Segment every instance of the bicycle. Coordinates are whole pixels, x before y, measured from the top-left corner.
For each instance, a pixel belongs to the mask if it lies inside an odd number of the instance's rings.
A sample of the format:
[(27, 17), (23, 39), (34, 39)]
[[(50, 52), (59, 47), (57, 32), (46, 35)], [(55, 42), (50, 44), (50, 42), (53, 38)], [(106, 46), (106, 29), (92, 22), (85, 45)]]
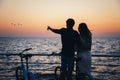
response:
[[(94, 80), (94, 78), (90, 75), (86, 73), (79, 73), (78, 70), (79, 72), (78, 67), (78, 62), (82, 59), (80, 57), (76, 57), (75, 55), (76, 67), (76, 73), (75, 77), (76, 75), (75, 80)], [(60, 76), (62, 68), (61, 70), (61, 66), (57, 66), (54, 71), (55, 77), (56, 80), (60, 80)], [(54, 55), (56, 53), (52, 54), (54, 53), (51, 54)]]
[[(28, 58), (31, 58), (33, 56), (30, 54), (23, 54), (23, 53), (32, 49), (33, 48), (29, 48), (24, 50), (18, 54), (20, 56), (21, 60), (21, 65), (17, 67), (15, 72), (16, 76), (16, 80), (35, 80), (35, 77), (33, 73), (29, 71), (28, 66)], [(24, 65), (23, 58), (25, 58), (26, 62), (26, 68)]]

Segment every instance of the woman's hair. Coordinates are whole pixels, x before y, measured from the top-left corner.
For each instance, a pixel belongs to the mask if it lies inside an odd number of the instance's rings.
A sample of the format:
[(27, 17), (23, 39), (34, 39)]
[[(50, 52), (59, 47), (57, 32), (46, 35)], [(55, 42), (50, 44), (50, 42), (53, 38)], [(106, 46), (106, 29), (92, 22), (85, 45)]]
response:
[(87, 23), (80, 23), (78, 29), (78, 30), (80, 34), (83, 38), (91, 40), (91, 37), (92, 35), (86, 24)]

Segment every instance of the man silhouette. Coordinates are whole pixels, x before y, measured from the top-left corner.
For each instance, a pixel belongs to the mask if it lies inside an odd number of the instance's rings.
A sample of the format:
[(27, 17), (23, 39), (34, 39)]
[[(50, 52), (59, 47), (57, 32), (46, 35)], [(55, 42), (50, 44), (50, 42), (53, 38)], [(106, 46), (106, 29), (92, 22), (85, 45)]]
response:
[(61, 35), (62, 46), (61, 59), (61, 66), (62, 70), (61, 75), (61, 80), (65, 80), (65, 77), (67, 77), (67, 80), (72, 80), (72, 72), (74, 68), (74, 56), (75, 50), (74, 49), (76, 48), (74, 48), (76, 44), (79, 44), (79, 35), (77, 31), (73, 30), (73, 25), (74, 27), (75, 22), (72, 18), (68, 18), (70, 19), (67, 19), (66, 23), (66, 27), (68, 28), (54, 29), (49, 26), (48, 26), (47, 30), (51, 30), (53, 32)]

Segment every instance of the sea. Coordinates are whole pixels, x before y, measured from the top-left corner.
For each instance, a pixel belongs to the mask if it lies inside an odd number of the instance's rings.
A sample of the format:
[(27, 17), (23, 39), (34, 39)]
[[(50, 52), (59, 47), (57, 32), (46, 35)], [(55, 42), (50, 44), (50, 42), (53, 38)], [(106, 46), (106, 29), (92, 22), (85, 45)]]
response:
[[(60, 52), (62, 47), (61, 42), (61, 41), (60, 37), (36, 37), (38, 38), (32, 37), (0, 37), (0, 54), (17, 54), (21, 52), (23, 50), (27, 48), (33, 48), (29, 51), (24, 53), (27, 54), (50, 54), (54, 52), (58, 53)], [(92, 57), (92, 66), (91, 64), (92, 70), (92, 74), (95, 78), (99, 78), (99, 80), (120, 80), (120, 57)], [(114, 37), (115, 36), (111, 37), (93, 37), (92, 42), (92, 47), (91, 54), (95, 54), (106, 55), (104, 54), (113, 55), (120, 55), (120, 36)], [(38, 73), (39, 71), (37, 72), (38, 69), (42, 70), (43, 69), (54, 70), (57, 65), (59, 65), (60, 64), (53, 65), (55, 64), (40, 64), (43, 63), (60, 63), (60, 57), (58, 56), (34, 56), (29, 59), (30, 66), (29, 67), (30, 69), (34, 69), (34, 72)], [(14, 63), (16, 62), (20, 62), (20, 57), (18, 56), (12, 56), (0, 55), (0, 80), (3, 80), (1, 76), (8, 75), (13, 75), (16, 73), (14, 72), (15, 68), (20, 64)], [(3, 79), (6, 80), (12, 80), (8, 78), (10, 77), (6, 78), (8, 79)], [(11, 69), (9, 70), (6, 69)], [(35, 70), (36, 69), (36, 72)]]

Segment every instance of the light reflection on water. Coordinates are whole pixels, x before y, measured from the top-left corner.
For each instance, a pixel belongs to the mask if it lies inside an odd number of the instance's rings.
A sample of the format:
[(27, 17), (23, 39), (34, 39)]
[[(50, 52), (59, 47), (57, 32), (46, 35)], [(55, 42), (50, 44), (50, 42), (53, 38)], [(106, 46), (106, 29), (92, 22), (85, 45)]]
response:
[[(26, 48), (28, 48), (32, 47), (34, 49), (30, 52), (33, 53), (41, 53), (45, 54), (46, 53), (48, 54), (52, 52), (60, 52), (61, 48), (61, 43), (60, 38), (0, 38), (0, 53), (17, 53), (22, 50)], [(120, 39), (119, 37), (117, 38), (93, 38), (92, 45), (92, 53), (104, 53), (102, 54), (111, 53), (119, 53), (120, 51)]]
[[(28, 51), (28, 53), (37, 54), (51, 54), (53, 52), (57, 52), (57, 53), (61, 51), (61, 43), (60, 38), (0, 38), (0, 53), (6, 53), (4, 54), (14, 53), (18, 54), (17, 53), (21, 52), (21, 50), (28, 48), (34, 48), (30, 51)], [(120, 38), (93, 38), (92, 47), (92, 54), (120, 54)], [(92, 70), (95, 71), (104, 72), (108, 71), (111, 72), (106, 74), (116, 75), (120, 76), (120, 72), (119, 73), (119, 74), (114, 73), (114, 71), (120, 71), (120, 63), (120, 58), (115, 58), (111, 57), (109, 58), (103, 57), (99, 58), (97, 57), (93, 57), (92, 60), (92, 64), (95, 64), (93, 65), (92, 66)], [(33, 56), (29, 61), (38, 64), (29, 64), (31, 65), (30, 68), (39, 69), (54, 69), (56, 65), (50, 64), (52, 65), (39, 64), (42, 63), (60, 63), (60, 57), (40, 56)], [(20, 60), (18, 56), (10, 56), (8, 57), (4, 56), (0, 56), (0, 62), (17, 62), (15, 61), (19, 62), (19, 60)], [(0, 64), (0, 68), (2, 69), (6, 68), (10, 68), (15, 69), (18, 65), (19, 64), (4, 63), (2, 64)], [(1, 75), (3, 72), (3, 74), (5, 73), (4, 71), (0, 71)], [(93, 72), (94, 75), (100, 75), (98, 74)], [(119, 65), (119, 66), (111, 66), (113, 65)], [(94, 65), (99, 65), (98, 64), (102, 66), (96, 66)], [(103, 66), (106, 65), (108, 66)], [(110, 78), (109, 76), (108, 78)]]

